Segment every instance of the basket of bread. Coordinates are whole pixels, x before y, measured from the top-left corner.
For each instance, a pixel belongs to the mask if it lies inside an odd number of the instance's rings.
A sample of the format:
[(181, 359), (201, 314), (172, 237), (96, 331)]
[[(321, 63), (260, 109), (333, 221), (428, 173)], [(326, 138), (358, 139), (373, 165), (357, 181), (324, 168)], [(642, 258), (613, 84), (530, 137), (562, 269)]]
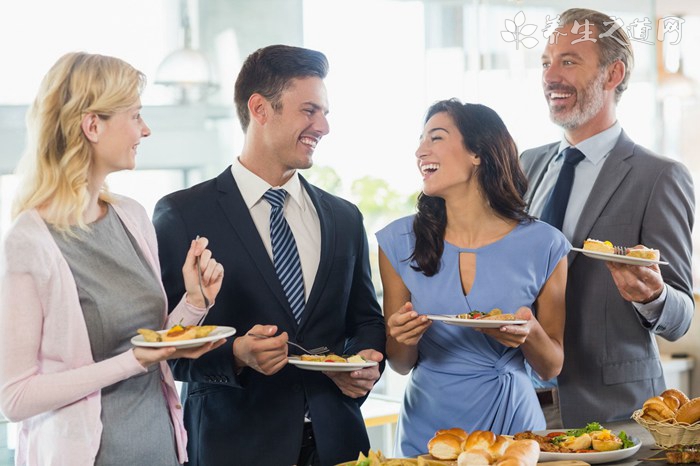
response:
[(700, 397), (689, 399), (682, 391), (675, 389), (668, 389), (660, 394), (645, 401), (642, 408), (637, 410), (633, 413), (632, 418), (651, 433), (657, 445), (665, 449), (676, 449), (686, 446), (700, 444)]
[(540, 448), (535, 440), (515, 440), (510, 436), (497, 435), (490, 431), (475, 431), (468, 433), (460, 428), (451, 428), (437, 431), (433, 438), (428, 442), (428, 452), (434, 458), (440, 460), (456, 460), (458, 466), (475, 465), (492, 465), (497, 466), (511, 464), (515, 461), (524, 466), (535, 466), (539, 458)]

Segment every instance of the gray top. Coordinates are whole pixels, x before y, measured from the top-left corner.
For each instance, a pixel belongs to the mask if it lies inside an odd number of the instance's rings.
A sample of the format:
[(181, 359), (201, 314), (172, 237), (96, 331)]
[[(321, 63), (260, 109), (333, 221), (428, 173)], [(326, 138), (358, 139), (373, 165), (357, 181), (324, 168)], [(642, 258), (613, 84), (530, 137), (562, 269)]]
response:
[[(90, 225), (89, 231), (74, 228), (77, 238), (64, 235), (50, 227), (51, 232), (70, 268), (75, 280), (89, 336), (93, 359), (98, 362), (123, 353), (132, 347), (130, 340), (140, 328), (159, 329), (163, 324), (164, 297), (158, 279), (137, 245), (112, 208), (108, 207), (107, 215)], [(146, 373), (129, 378), (102, 389), (102, 407), (101, 418), (103, 425), (100, 447), (95, 464), (99, 466), (119, 464), (146, 464), (156, 466), (178, 465), (174, 433), (162, 388), (159, 365), (154, 364)]]

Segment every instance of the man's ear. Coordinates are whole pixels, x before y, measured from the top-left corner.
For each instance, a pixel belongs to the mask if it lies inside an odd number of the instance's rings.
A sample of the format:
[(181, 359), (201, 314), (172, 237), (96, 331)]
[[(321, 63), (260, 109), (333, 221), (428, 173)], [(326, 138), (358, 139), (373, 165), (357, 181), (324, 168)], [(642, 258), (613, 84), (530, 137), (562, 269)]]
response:
[(270, 109), (268, 101), (261, 95), (257, 93), (253, 93), (249, 99), (248, 104), (248, 108), (251, 120), (256, 120), (260, 125), (264, 125), (267, 120)]
[(610, 65), (609, 66), (607, 71), (608, 73), (608, 78), (605, 84), (605, 88), (609, 90), (615, 89), (621, 83), (624, 78), (626, 70), (625, 64), (621, 60), (617, 60)]
[(93, 143), (97, 143), (99, 138), (99, 134), (100, 118), (94, 113), (87, 113), (83, 118), (81, 122), (81, 128), (84, 134), (89, 141)]

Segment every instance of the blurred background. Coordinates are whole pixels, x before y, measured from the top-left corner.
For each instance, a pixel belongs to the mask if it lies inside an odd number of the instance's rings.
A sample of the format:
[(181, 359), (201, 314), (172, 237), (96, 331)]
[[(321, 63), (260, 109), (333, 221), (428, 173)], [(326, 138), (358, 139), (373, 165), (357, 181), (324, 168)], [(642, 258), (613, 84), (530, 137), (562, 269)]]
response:
[[(540, 85), (540, 56), (547, 40), (544, 34), (558, 13), (569, 7), (592, 7), (615, 17), (632, 38), (637, 60), (629, 89), (620, 102), (617, 114), (625, 130), (636, 142), (686, 164), (695, 178), (700, 174), (699, 88), (700, 74), (700, 3), (693, 0), (587, 0), (132, 0), (24, 0), (20, 2), (0, 2), (0, 188), (0, 234), (10, 226), (10, 204), (18, 179), (12, 174), (25, 145), (24, 116), (45, 72), (64, 52), (81, 51), (118, 56), (147, 74), (149, 82), (142, 96), (144, 118), (154, 133), (140, 144), (136, 171), (113, 174), (108, 181), (112, 190), (138, 199), (150, 213), (156, 201), (163, 195), (219, 174), (239, 152), (243, 138), (233, 107), (233, 85), (242, 60), (255, 49), (278, 42), (322, 50), (331, 62), (326, 84), (329, 92), (331, 133), (317, 147), (314, 167), (303, 174), (311, 181), (358, 204), (364, 215), (374, 263), (377, 259), (374, 232), (397, 217), (412, 213), (421, 182), (413, 160), (425, 110), (435, 100), (453, 97), (490, 106), (501, 115), (521, 150), (558, 140), (560, 130), (550, 122)], [(396, 415), (406, 379), (388, 369), (363, 409), (374, 447), (391, 454)], [(686, 337), (672, 344), (660, 341), (668, 384), (700, 396), (700, 371), (693, 371), (695, 358), (700, 357), (697, 321)], [(14, 426), (0, 420), (0, 466), (12, 464)], [(381, 287), (375, 267), (375, 282), (381, 298)]]

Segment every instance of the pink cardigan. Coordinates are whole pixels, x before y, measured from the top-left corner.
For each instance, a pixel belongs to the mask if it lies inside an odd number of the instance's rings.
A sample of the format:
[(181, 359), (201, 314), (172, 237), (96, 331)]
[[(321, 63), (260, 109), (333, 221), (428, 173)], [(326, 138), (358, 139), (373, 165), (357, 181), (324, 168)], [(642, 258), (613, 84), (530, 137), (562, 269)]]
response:
[[(92, 465), (98, 452), (102, 429), (100, 396), (102, 388), (146, 371), (135, 358), (132, 350), (98, 363), (93, 362), (88, 335), (73, 277), (68, 265), (44, 222), (36, 211), (26, 211), (18, 217), (5, 238), (0, 263), (0, 411), (11, 421), (20, 422), (16, 464), (25, 466)], [(155, 272), (160, 275), (155, 231), (143, 207), (131, 199), (115, 195), (114, 209), (135, 239)], [(166, 362), (161, 362), (163, 388), (173, 423), (180, 463), (187, 460), (186, 447), (187, 437), (182, 420), (182, 411), (172, 374)], [(186, 324), (195, 324), (204, 317), (206, 310), (189, 305), (184, 298), (168, 317), (167, 308), (163, 308), (163, 321), (166, 328), (182, 320)]]

